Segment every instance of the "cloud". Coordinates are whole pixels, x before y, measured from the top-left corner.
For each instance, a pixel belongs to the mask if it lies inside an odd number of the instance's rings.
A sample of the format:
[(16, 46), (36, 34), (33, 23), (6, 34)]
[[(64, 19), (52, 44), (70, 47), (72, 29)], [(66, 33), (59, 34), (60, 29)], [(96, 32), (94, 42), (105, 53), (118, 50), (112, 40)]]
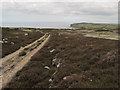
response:
[[(74, 0), (77, 2), (72, 2), (63, 0), (60, 2), (59, 2), (56, 0), (49, 0), (49, 3), (48, 0), (41, 0), (45, 2), (21, 2), (18, 0), (15, 3), (15, 0), (9, 0), (9, 2), (7, 2), (7, 0), (2, 3), (3, 7), (2, 6), (3, 14), (3, 21), (8, 22), (12, 21), (17, 22), (21, 21), (22, 22), (21, 20), (26, 21), (46, 21), (46, 22), (51, 20), (55, 22), (56, 21), (60, 21), (73, 22), (82, 20), (83, 21), (94, 21), (113, 22), (117, 22), (118, 8), (118, 0), (96, 0), (94, 3), (93, 0), (83, 0), (85, 1)], [(25, 19), (27, 20), (24, 20)]]
[(33, 0), (35, 1), (31, 0), (0, 0), (3, 2), (118, 2), (120, 0)]
[(13, 2), (15, 3), (3, 3), (3, 10), (9, 11), (24, 12), (29, 13), (44, 14), (77, 14), (75, 15), (83, 14), (87, 14), (91, 15), (89, 14), (95, 15), (93, 14), (98, 15), (96, 14), (102, 15), (100, 14), (107, 15), (116, 14), (117, 12), (117, 4), (113, 4), (112, 2), (107, 2), (101, 3), (103, 2), (99, 3), (101, 2), (77, 2), (79, 3), (73, 2), (43, 2), (35, 3), (37, 2), (29, 3), (19, 3)]

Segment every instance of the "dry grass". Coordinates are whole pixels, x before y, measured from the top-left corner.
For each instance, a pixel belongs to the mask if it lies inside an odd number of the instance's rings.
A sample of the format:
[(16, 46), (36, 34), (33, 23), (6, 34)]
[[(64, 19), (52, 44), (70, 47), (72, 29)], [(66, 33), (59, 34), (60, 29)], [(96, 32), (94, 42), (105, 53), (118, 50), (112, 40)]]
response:
[[(83, 35), (77, 34), (67, 33), (63, 31), (45, 31), (47, 32), (51, 32), (52, 36), (50, 40), (44, 48), (38, 52), (22, 70), (18, 72), (11, 82), (9, 83), (7, 87), (10, 88), (14, 88), (12, 87), (19, 88), (46, 88), (50, 87), (57, 88), (104, 88), (118, 88), (118, 73), (117, 75), (118, 70), (117, 65), (118, 67), (117, 56), (118, 56), (117, 49), (117, 45), (118, 41), (112, 40), (108, 40), (96, 38), (92, 38), (81, 36)], [(61, 65), (58, 69), (56, 66), (52, 65), (52, 60), (55, 59), (60, 60)], [(50, 70), (43, 68), (46, 66), (50, 67)], [(52, 53), (49, 52), (52, 50), (54, 49), (56, 50)], [(49, 78), (50, 79), (54, 80), (51, 82), (49, 82)]]

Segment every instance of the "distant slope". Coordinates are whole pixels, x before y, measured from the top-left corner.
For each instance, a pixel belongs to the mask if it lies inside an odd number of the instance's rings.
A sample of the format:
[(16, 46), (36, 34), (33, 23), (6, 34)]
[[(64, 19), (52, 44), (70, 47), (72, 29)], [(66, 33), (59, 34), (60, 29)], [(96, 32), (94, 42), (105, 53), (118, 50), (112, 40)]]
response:
[(92, 23), (74, 23), (70, 25), (72, 28), (83, 29), (94, 29), (107, 30), (117, 30), (118, 26), (117, 24), (106, 24)]

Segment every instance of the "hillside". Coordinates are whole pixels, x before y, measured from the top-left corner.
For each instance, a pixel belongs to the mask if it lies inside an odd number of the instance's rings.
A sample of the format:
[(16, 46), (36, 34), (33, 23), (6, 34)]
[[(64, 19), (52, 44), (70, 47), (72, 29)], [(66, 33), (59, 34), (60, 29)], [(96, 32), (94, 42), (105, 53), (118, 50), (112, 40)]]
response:
[(118, 86), (118, 73), (117, 75), (118, 69), (118, 62), (117, 55), (118, 57), (117, 46), (117, 42), (119, 41), (113, 40), (102, 39), (98, 38), (86, 37), (77, 32), (73, 31), (63, 31), (45, 30), (42, 32), (46, 33), (50, 33), (51, 37), (48, 43), (32, 57), (28, 64), (21, 70), (17, 73), (10, 83), (5, 87), (10, 88), (117, 88)]
[(117, 30), (118, 29), (118, 25), (116, 24), (107, 24), (93, 23), (74, 23), (70, 25), (72, 28), (81, 29), (91, 29), (104, 30)]

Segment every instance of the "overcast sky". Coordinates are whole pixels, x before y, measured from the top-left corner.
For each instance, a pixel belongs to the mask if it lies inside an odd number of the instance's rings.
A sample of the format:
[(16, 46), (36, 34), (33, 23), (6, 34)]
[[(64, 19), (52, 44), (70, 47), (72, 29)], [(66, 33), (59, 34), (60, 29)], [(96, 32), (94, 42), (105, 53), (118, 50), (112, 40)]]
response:
[[(69, 0), (48, 0), (34, 0), (34, 2), (29, 0), (3, 0), (0, 4), (2, 4), (0, 7), (0, 15), (2, 18), (0, 18), (0, 21), (3, 21), (3, 23), (29, 23), (54, 22), (63, 22), (67, 23), (84, 22), (90, 22), (107, 23), (117, 23), (118, 21), (118, 1), (120, 0), (74, 0), (74, 2)], [(1, 11), (2, 9), (2, 13)]]

